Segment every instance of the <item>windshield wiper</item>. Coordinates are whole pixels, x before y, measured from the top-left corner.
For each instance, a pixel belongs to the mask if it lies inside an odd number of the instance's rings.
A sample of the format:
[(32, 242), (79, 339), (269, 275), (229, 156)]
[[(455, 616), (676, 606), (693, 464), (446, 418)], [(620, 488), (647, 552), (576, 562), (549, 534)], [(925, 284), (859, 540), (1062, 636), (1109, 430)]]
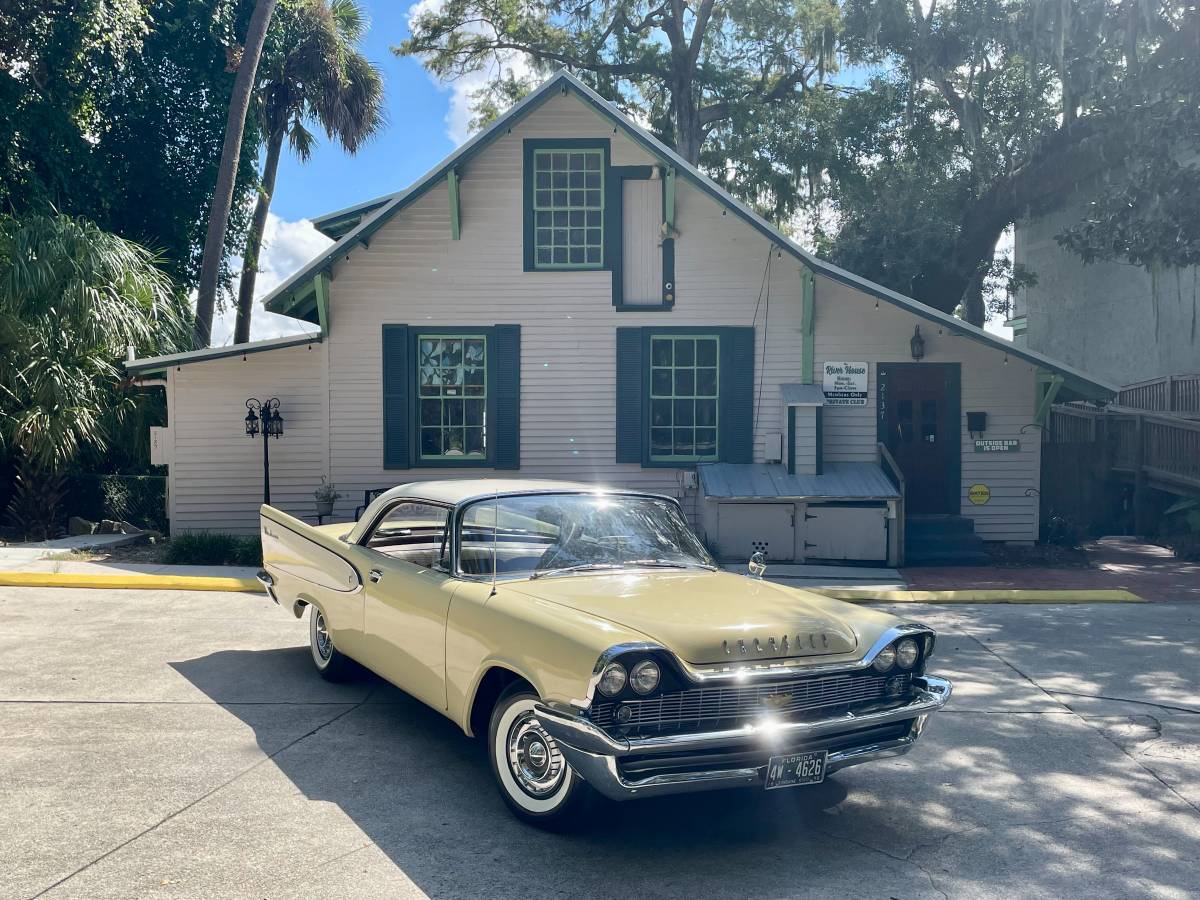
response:
[(699, 562), (687, 562), (659, 559), (639, 559), (625, 562), (624, 565), (634, 565), (646, 567), (676, 568), (680, 569), (693, 568), (702, 568), (711, 571), (715, 571), (716, 567)]
[(662, 559), (648, 558), (606, 563), (585, 563), (562, 567), (536, 571), (531, 574), (531, 580), (548, 575), (560, 574), (575, 571), (602, 569), (617, 569), (627, 567), (662, 568), (683, 569), (697, 567), (712, 571), (716, 568), (698, 562), (694, 563), (688, 563)]
[(563, 567), (541, 570), (535, 570), (530, 576), (531, 580), (549, 575), (560, 574), (568, 572), (585, 570), (618, 568), (623, 564), (617, 563), (582, 563)]

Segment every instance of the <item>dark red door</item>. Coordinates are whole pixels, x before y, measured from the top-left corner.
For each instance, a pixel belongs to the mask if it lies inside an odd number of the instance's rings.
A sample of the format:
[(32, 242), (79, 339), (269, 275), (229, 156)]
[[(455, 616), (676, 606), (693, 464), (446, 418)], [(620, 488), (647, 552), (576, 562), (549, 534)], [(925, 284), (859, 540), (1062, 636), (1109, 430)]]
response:
[(905, 477), (907, 514), (957, 514), (959, 510), (960, 437), (958, 433), (958, 368), (935, 364), (896, 364), (879, 366), (879, 419), (882, 433), (880, 437), (892, 454)]

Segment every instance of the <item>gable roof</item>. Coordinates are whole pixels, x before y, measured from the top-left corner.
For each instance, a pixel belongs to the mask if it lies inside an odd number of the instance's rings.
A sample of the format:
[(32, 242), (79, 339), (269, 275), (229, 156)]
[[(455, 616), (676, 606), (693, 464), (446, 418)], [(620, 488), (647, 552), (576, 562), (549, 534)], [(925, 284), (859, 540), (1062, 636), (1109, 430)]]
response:
[(747, 206), (739, 201), (569, 72), (560, 70), (489, 126), (472, 137), (427, 174), (403, 191), (377, 198), (313, 219), (315, 226), (329, 234), (342, 234), (335, 244), (283, 282), (263, 300), (269, 311), (313, 321), (315, 300), (312, 282), (315, 276), (330, 269), (336, 259), (360, 243), (365, 244), (380, 227), (438, 183), (452, 169), (466, 162), (556, 93), (572, 93), (625, 132), (636, 143), (670, 167), (813, 271), (928, 319), (951, 331), (1065, 377), (1064, 387), (1088, 398), (1107, 398), (1117, 393), (1117, 386), (1101, 382), (1083, 372), (993, 334), (946, 313), (841, 268), (807, 251)]

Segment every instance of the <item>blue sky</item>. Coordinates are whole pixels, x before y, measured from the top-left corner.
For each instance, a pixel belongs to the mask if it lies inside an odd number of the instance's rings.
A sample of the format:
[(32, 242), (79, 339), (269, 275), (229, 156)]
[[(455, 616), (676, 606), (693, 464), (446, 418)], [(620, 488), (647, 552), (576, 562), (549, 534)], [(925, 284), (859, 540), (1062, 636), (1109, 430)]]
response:
[(285, 220), (293, 221), (326, 213), (375, 196), (399, 190), (428, 170), (454, 149), (455, 143), (447, 135), (447, 118), (452, 92), (435, 84), (416, 59), (398, 57), (389, 49), (408, 36), (407, 22), (410, 5), (402, 0), (361, 0), (372, 22), (363, 49), (366, 56), (384, 71), (388, 124), (380, 135), (352, 157), (325, 139), (305, 165), (289, 154), (281, 161), (272, 211)]

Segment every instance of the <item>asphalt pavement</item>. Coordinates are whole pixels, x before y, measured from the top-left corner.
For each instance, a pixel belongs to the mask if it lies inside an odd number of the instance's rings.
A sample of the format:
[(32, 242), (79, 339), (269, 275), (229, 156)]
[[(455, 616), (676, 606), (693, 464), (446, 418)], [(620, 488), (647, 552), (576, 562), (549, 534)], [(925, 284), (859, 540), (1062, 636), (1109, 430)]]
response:
[(584, 832), (564, 837), (537, 832), (512, 820), (495, 791), (481, 749), (444, 718), (370, 676), (340, 687), (322, 682), (309, 665), (306, 626), (261, 595), (0, 587), (0, 897), (509, 897), (548, 896), (965, 898), (970, 897), (1195, 897), (1200, 884), (1200, 604), (905, 607), (899, 612), (934, 625), (941, 635), (931, 670), (956, 682), (952, 704), (931, 722), (918, 748), (907, 757), (844, 770), (822, 785), (777, 791), (718, 792), (603, 807)]

